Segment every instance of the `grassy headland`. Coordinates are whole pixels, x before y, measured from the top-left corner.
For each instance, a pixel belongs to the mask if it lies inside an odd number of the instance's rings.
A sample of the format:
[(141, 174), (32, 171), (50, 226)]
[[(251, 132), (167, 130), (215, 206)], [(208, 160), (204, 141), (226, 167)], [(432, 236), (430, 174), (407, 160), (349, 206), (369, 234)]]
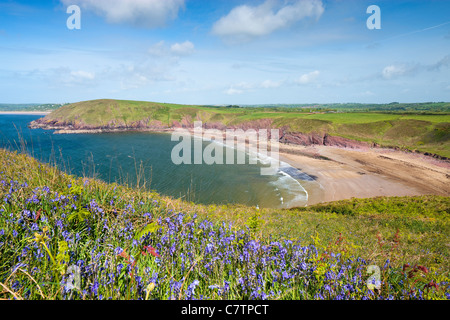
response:
[(316, 135), (320, 138), (326, 135), (366, 143), (371, 146), (376, 145), (387, 147), (392, 147), (425, 153), (435, 154), (444, 157), (450, 157), (450, 114), (441, 110), (449, 107), (439, 105), (439, 112), (410, 111), (412, 110), (390, 112), (384, 109), (364, 112), (358, 111), (365, 109), (355, 108), (356, 112), (340, 111), (340, 109), (294, 108), (240, 108), (235, 106), (223, 107), (181, 105), (135, 101), (109, 100), (104, 99), (76, 103), (63, 106), (37, 122), (39, 127), (73, 131), (90, 129), (123, 130), (134, 130), (150, 128), (157, 130), (168, 129), (181, 126), (190, 127), (196, 120), (215, 128), (234, 127), (246, 128), (253, 127), (262, 127), (280, 128), (287, 136), (298, 133), (305, 135)]
[[(152, 192), (70, 176), (49, 165), (43, 164), (26, 155), (0, 149), (0, 298), (11, 299), (274, 299), (443, 299), (449, 298), (449, 227), (450, 201), (448, 197), (432, 196), (397, 198), (356, 199), (292, 210), (262, 210), (241, 206), (203, 206), (164, 197)], [(371, 275), (367, 272), (369, 265), (377, 265), (380, 272), (380, 289), (368, 290), (367, 281)], [(69, 280), (70, 270), (76, 270), (75, 281)], [(73, 282), (73, 289), (66, 284)]]

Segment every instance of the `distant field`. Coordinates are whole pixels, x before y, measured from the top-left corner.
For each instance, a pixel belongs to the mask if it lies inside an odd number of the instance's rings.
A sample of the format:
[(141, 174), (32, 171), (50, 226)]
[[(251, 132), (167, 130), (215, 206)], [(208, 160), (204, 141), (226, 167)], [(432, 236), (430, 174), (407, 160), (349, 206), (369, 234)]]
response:
[(323, 133), (371, 143), (376, 143), (383, 146), (396, 147), (432, 153), (450, 158), (450, 113), (433, 113), (431, 109), (426, 113), (370, 112), (343, 112), (316, 110), (309, 113), (309, 109), (289, 110), (285, 108), (250, 108), (185, 105), (123, 100), (95, 100), (76, 103), (64, 106), (48, 115), (47, 119), (91, 126), (114, 126), (121, 125), (129, 126), (134, 123), (144, 120), (151, 121), (156, 120), (169, 127), (176, 121), (188, 120), (192, 122), (198, 120), (209, 123), (221, 123), (225, 125), (235, 125), (263, 119), (271, 119), (275, 128), (288, 127), (292, 132), (313, 133)]
[(57, 109), (64, 105), (62, 104), (4, 104), (0, 103), (0, 111), (5, 111), (9, 112), (18, 111), (26, 112), (35, 111), (52, 111)]

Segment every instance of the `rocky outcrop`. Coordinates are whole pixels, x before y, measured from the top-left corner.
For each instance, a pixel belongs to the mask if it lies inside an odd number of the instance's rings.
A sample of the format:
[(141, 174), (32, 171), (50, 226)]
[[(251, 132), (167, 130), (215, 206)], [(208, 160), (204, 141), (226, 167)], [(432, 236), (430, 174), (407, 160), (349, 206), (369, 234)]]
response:
[[(201, 121), (198, 119), (193, 120), (190, 116), (186, 116), (180, 121), (172, 121), (170, 127), (159, 121), (148, 119), (141, 120), (136, 122), (126, 123), (122, 121), (113, 120), (104, 126), (93, 126), (87, 125), (81, 122), (69, 122), (44, 118), (39, 119), (34, 121), (29, 124), (30, 128), (34, 129), (38, 128), (50, 130), (55, 130), (55, 134), (95, 133), (134, 131), (169, 132), (179, 128), (194, 129), (194, 121)], [(320, 146), (334, 146), (348, 148), (357, 148), (378, 147), (372, 144), (336, 136), (332, 136), (327, 133), (309, 133), (293, 132), (287, 126), (280, 128), (280, 142), (283, 143), (307, 146), (317, 145)], [(262, 129), (278, 129), (273, 125), (273, 119), (260, 119), (227, 126), (219, 122), (203, 122), (203, 129), (215, 129), (223, 131), (227, 129), (241, 129), (245, 131), (251, 129), (257, 130)], [(270, 130), (268, 130), (268, 137), (270, 140)]]
[(326, 133), (307, 133), (309, 134), (294, 132), (283, 132), (283, 134), (280, 138), (280, 142), (293, 144), (305, 146), (317, 145), (322, 146), (334, 146), (348, 148), (366, 148), (372, 146), (369, 144), (364, 142), (358, 141), (336, 136), (331, 136)]
[(81, 122), (69, 122), (43, 118), (31, 122), (28, 126), (29, 128), (34, 129), (56, 130), (55, 133), (95, 133), (110, 132), (133, 131), (144, 131), (149, 130), (154, 131), (171, 129), (168, 126), (159, 121), (147, 119), (134, 122), (127, 124), (122, 121), (112, 120), (107, 125), (101, 126), (94, 126), (85, 124)]

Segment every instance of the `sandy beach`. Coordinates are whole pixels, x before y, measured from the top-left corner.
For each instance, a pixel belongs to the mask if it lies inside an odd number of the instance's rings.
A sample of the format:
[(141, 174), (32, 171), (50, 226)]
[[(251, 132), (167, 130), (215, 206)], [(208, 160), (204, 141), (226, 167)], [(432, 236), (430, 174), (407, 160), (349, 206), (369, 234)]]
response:
[[(366, 148), (356, 149), (328, 146), (302, 146), (290, 144), (279, 143), (279, 159), (307, 174), (315, 180), (313, 182), (301, 181), (302, 185), (308, 193), (308, 205), (354, 198), (371, 198), (379, 196), (406, 196), (433, 195), (450, 196), (450, 161), (440, 160), (420, 154), (380, 148)], [(120, 129), (115, 130), (94, 129), (90, 130), (58, 130), (54, 133), (64, 134), (114, 132), (129, 131)], [(46, 112), (0, 112), (0, 114), (27, 114), (46, 115)], [(163, 132), (168, 133), (174, 129), (168, 129), (164, 131), (159, 128), (135, 131)], [(191, 128), (187, 134), (196, 135)]]
[(418, 154), (384, 149), (348, 149), (322, 146), (306, 147), (292, 145), (280, 144), (280, 160), (285, 162), (315, 178), (315, 182), (302, 183), (309, 194), (308, 205), (353, 198), (370, 198), (380, 196), (405, 196), (426, 195), (430, 194), (446, 196), (450, 196), (450, 162), (438, 160)]

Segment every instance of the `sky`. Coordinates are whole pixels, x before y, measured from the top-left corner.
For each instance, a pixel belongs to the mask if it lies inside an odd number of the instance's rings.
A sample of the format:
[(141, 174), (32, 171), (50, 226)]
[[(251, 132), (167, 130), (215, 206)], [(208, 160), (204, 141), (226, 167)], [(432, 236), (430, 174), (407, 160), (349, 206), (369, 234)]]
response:
[[(54, 0), (50, 1), (0, 0), (0, 103), (63, 103), (106, 98), (188, 104), (203, 104), (224, 105), (233, 104), (370, 103), (450, 101), (450, 0), (411, 1), (399, 0), (113, 0)], [(73, 10), (67, 12), (70, 6), (79, 7), (79, 17)], [(372, 5), (378, 6), (379, 11), (367, 10)]]

